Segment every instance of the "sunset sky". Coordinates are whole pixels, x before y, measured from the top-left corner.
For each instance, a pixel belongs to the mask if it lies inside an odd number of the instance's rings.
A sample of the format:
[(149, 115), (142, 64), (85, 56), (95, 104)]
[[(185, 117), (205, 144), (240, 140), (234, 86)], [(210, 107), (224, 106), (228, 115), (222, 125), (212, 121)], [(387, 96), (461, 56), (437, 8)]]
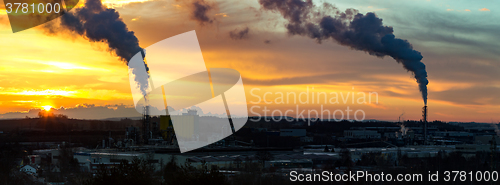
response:
[[(192, 18), (193, 10), (190, 1), (172, 0), (103, 0), (105, 5), (116, 9), (130, 30), (135, 32), (141, 47), (145, 48), (164, 39), (192, 30), (196, 30), (207, 68), (225, 67), (239, 70), (243, 79), (249, 109), (256, 105), (274, 110), (296, 109), (296, 103), (276, 104), (254, 103), (258, 99), (250, 93), (254, 88), (253, 93), (261, 97), (267, 92), (271, 92), (267, 99), (274, 101), (277, 92), (285, 93), (290, 92), (336, 92), (340, 93), (357, 92), (378, 92), (379, 104), (322, 104), (332, 111), (349, 108), (366, 111), (366, 119), (395, 120), (404, 112), (403, 119), (420, 119), (423, 102), (415, 78), (391, 57), (378, 58), (361, 51), (352, 50), (331, 40), (320, 43), (306, 37), (289, 35), (284, 27), (285, 21), (278, 12), (265, 11), (261, 9), (258, 0), (231, 1), (227, 0), (204, 0), (212, 7), (206, 14), (211, 21), (202, 23)], [(324, 2), (331, 3), (341, 10), (356, 8), (360, 13), (375, 12), (378, 17), (383, 19), (385, 26), (393, 26), (396, 37), (408, 40), (416, 50), (422, 52), (428, 73), (429, 85), (429, 120), (492, 122), (498, 123), (500, 119), (500, 26), (500, 5), (497, 1), (437, 0), (405, 0), (401, 1), (387, 0), (327, 0), (314, 2), (319, 6)], [(0, 119), (13, 117), (10, 112), (22, 112), (13, 116), (24, 117), (23, 112), (48, 106), (82, 111), (69, 117), (93, 119), (134, 116), (139, 115), (130, 109), (133, 105), (127, 66), (103, 43), (95, 43), (65, 30), (50, 34), (41, 26), (13, 34), (2, 2), (0, 14)], [(232, 37), (230, 33), (244, 30), (248, 27), (248, 35), (240, 39)], [(301, 109), (320, 109), (321, 104), (300, 104)], [(108, 115), (103, 115), (103, 109), (111, 111)]]

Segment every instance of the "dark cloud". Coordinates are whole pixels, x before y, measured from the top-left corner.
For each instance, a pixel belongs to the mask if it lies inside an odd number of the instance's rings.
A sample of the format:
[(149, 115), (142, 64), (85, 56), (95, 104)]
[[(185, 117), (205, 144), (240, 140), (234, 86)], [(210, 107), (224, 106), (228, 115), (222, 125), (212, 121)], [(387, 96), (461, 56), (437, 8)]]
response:
[(229, 35), (231, 39), (236, 40), (248, 39), (249, 37), (249, 35), (250, 29), (247, 27), (241, 30), (236, 29), (232, 31), (229, 32)]
[(213, 9), (212, 5), (208, 4), (205, 0), (194, 0), (191, 5), (192, 7), (192, 9), (191, 18), (196, 21), (201, 25), (209, 24), (213, 23), (215, 19), (213, 17), (209, 16), (209, 12)]
[(271, 42), (271, 40), (265, 40), (264, 43), (266, 44), (270, 44)]

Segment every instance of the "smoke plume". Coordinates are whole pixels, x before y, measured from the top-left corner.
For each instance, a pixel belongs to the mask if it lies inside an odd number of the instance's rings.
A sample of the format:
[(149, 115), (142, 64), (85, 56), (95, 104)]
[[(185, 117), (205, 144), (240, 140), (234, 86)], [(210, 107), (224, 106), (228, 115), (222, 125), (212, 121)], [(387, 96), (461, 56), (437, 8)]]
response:
[(250, 30), (247, 26), (245, 29), (241, 30), (235, 29), (237, 30), (230, 31), (229, 34), (230, 38), (236, 40), (240, 40), (245, 39), (249, 37), (249, 32)]
[(371, 12), (364, 15), (359, 13), (354, 9), (348, 9), (343, 13), (331, 4), (325, 3), (320, 7), (316, 7), (311, 0), (258, 0), (263, 9), (280, 13), (287, 21), (286, 28), (290, 35), (297, 35), (306, 36), (316, 40), (320, 43), (324, 40), (331, 38), (340, 44), (358, 50), (364, 51), (372, 55), (379, 57), (389, 56), (395, 59), (398, 63), (402, 63), (403, 67), (413, 73), (418, 84), (425, 104), (427, 104), (427, 87), (428, 81), (425, 66), (421, 61), (423, 57), (420, 52), (414, 50), (411, 44), (406, 40), (396, 38), (392, 27), (384, 26), (381, 19)]
[[(71, 30), (73, 32), (85, 37), (90, 41), (95, 42), (106, 42), (110, 50), (114, 51), (119, 58), (128, 64), (128, 62), (136, 53), (141, 52), (144, 59), (145, 53), (143, 49), (139, 46), (139, 42), (133, 31), (129, 31), (126, 25), (122, 20), (116, 10), (104, 7), (100, 0), (87, 0), (82, 8), (76, 8), (74, 12), (66, 12), (61, 18), (61, 27)], [(132, 71), (135, 75), (135, 79), (143, 95), (146, 96), (146, 91), (148, 88), (148, 75), (140, 75), (136, 69), (132, 69)], [(149, 70), (146, 64), (144, 64), (148, 72)]]

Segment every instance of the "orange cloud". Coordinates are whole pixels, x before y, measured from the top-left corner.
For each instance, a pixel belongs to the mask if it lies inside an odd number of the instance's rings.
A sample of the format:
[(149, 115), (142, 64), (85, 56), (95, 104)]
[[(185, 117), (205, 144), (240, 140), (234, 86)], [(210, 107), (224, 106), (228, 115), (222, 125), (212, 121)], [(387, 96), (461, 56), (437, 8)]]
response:
[(227, 17), (229, 16), (225, 13), (218, 13), (214, 15), (217, 16)]
[(365, 104), (373, 108), (386, 110), (389, 108), (385, 106), (380, 103), (367, 103)]
[(109, 8), (113, 8), (122, 7), (125, 5), (135, 3), (143, 3), (151, 0), (102, 0), (103, 5)]
[(481, 8), (483, 9), (479, 9), (479, 11), (490, 11), (490, 10), (486, 8)]

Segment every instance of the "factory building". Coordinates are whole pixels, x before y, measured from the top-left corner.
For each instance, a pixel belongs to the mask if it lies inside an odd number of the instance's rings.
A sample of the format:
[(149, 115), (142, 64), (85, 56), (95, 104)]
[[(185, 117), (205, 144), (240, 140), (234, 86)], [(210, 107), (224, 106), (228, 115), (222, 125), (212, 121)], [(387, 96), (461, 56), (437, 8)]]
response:
[(73, 153), (73, 156), (78, 162), (84, 171), (88, 171), (94, 173), (99, 169), (101, 165), (105, 166), (106, 168), (110, 168), (119, 165), (123, 161), (131, 161), (135, 158), (141, 158), (145, 159), (148, 155), (145, 153), (129, 152), (118, 152), (96, 151), (81, 151)]
[(376, 131), (372, 130), (345, 130), (344, 133), (344, 137), (347, 139), (379, 139), (381, 138), (381, 134)]

